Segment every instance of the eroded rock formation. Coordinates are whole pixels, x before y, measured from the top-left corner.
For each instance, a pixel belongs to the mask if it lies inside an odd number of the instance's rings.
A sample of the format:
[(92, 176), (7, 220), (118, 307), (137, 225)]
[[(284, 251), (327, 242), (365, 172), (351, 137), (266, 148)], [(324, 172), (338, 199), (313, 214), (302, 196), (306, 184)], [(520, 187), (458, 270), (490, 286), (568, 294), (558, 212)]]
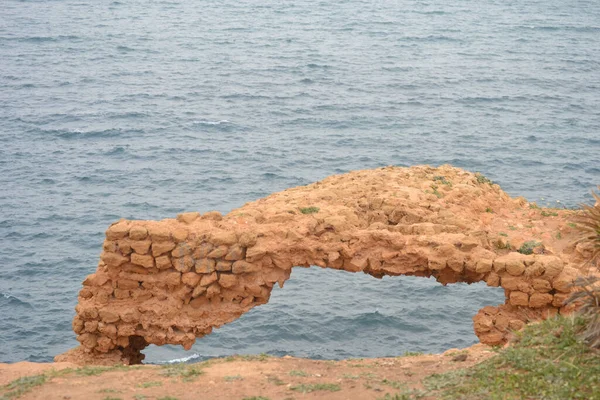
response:
[[(510, 331), (522, 327), (527, 321), (566, 311), (563, 305), (572, 281), (579, 273), (575, 266), (580, 253), (586, 251), (568, 246), (570, 229), (565, 220), (566, 211), (545, 212), (530, 206), (523, 198), (513, 199), (482, 176), (448, 166), (438, 167), (419, 166), (408, 168), (389, 167), (334, 176), (306, 186), (289, 189), (245, 205), (224, 216), (217, 212), (179, 214), (177, 218), (158, 221), (119, 221), (108, 228), (97, 271), (84, 280), (72, 327), (81, 346), (56, 358), (83, 363), (139, 363), (143, 358), (142, 349), (149, 344), (180, 344), (188, 350), (197, 338), (209, 334), (213, 329), (236, 319), (255, 306), (267, 303), (274, 284), (284, 285), (294, 266), (314, 266), (366, 273), (379, 278), (386, 275), (434, 276), (441, 284), (484, 281), (490, 286), (503, 286), (507, 302), (497, 307), (484, 307), (474, 318), (474, 331), (483, 343), (498, 344), (505, 342)], [(515, 250), (526, 240), (537, 240), (543, 244), (533, 250), (539, 254), (524, 255)]]

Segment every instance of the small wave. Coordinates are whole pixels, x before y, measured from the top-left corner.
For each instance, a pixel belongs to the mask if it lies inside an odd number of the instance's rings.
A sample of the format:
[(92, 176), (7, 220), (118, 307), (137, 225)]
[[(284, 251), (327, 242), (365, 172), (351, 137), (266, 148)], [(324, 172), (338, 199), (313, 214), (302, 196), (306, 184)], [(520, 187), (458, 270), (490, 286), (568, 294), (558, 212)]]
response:
[(201, 357), (197, 354), (193, 354), (187, 357), (180, 358), (169, 360), (165, 362), (162, 363), (166, 364), (171, 364), (186, 363), (192, 360), (198, 359)]
[(21, 300), (14, 296), (6, 293), (1, 293), (0, 291), (0, 298), (7, 300), (8, 305), (13, 306), (22, 306), (28, 308), (32, 308), (31, 304)]
[(227, 120), (212, 121), (208, 120), (200, 120), (198, 121), (197, 121), (192, 122), (196, 125), (216, 125), (227, 124), (231, 122)]

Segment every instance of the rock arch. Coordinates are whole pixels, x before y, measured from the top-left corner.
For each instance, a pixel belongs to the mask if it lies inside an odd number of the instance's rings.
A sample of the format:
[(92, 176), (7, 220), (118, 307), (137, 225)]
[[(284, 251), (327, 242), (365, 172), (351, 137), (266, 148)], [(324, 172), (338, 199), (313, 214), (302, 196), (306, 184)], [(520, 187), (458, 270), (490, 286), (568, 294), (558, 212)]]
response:
[[(498, 344), (505, 342), (511, 330), (519, 329), (528, 321), (567, 311), (563, 305), (571, 282), (580, 273), (575, 267), (579, 252), (567, 245), (570, 232), (563, 227), (568, 211), (553, 211), (550, 218), (542, 217), (539, 209), (530, 209), (524, 198), (513, 199), (481, 175), (448, 166), (439, 167), (418, 166), (409, 168), (389, 167), (334, 176), (309, 185), (285, 190), (245, 205), (224, 216), (217, 212), (179, 214), (177, 218), (158, 221), (119, 221), (109, 227), (96, 272), (85, 279), (79, 295), (73, 327), (81, 346), (55, 358), (82, 363), (139, 363), (144, 358), (140, 351), (149, 344), (181, 344), (188, 350), (197, 338), (209, 334), (213, 329), (236, 319), (255, 306), (267, 303), (274, 283), (283, 286), (294, 266), (317, 266), (369, 274), (378, 278), (388, 275), (434, 276), (441, 284), (484, 281), (490, 286), (501, 286), (505, 289), (506, 303), (497, 307), (484, 307), (474, 318), (474, 331), (483, 343)], [(535, 238), (544, 244), (536, 249), (539, 254), (525, 255), (515, 251), (514, 247), (529, 238)], [(562, 242), (545, 232), (560, 225), (564, 232)]]

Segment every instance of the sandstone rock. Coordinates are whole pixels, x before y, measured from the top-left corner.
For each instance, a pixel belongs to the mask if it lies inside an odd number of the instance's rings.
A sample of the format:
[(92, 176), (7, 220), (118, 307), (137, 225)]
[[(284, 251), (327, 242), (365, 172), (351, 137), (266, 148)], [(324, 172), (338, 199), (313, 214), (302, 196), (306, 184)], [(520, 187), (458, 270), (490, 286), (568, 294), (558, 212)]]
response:
[(143, 240), (148, 236), (148, 232), (146, 228), (142, 226), (136, 225), (135, 225), (131, 227), (129, 231), (129, 235), (130, 239), (138, 241)]
[(510, 274), (514, 276), (519, 276), (523, 274), (525, 270), (525, 266), (523, 262), (519, 260), (507, 260), (505, 265), (506, 271)]
[(116, 223), (110, 226), (106, 232), (106, 238), (109, 240), (114, 240), (121, 239), (127, 237), (129, 230), (129, 224), (124, 221)]
[(552, 282), (552, 286), (559, 292), (567, 293), (571, 291), (571, 286), (577, 277), (580, 275), (576, 269), (569, 267), (564, 267), (562, 271), (558, 275)]
[(131, 257), (131, 263), (133, 264), (142, 266), (146, 268), (153, 268), (154, 266), (154, 259), (152, 256), (148, 255), (142, 255), (134, 253)]
[(195, 287), (192, 293), (192, 297), (195, 298), (202, 295), (206, 292), (206, 287), (204, 286), (200, 286), (200, 285)]
[(152, 242), (148, 240), (144, 240), (140, 241), (134, 241), (130, 242), (130, 245), (134, 252), (141, 255), (144, 255), (148, 253)]
[(198, 212), (188, 212), (186, 213), (182, 213), (177, 215), (177, 220), (184, 223), (189, 224), (190, 224), (197, 219), (201, 217), (201, 214)]
[(120, 320), (118, 319), (120, 318), (118, 314), (109, 310), (100, 310), (99, 312), (99, 316), (102, 321), (106, 323), (114, 323)]
[(217, 272), (214, 272), (209, 275), (203, 275), (201, 279), (200, 284), (202, 286), (208, 286), (213, 283), (217, 281), (218, 277)]
[(182, 274), (182, 282), (187, 285), (191, 287), (195, 287), (199, 282), (201, 278), (201, 276), (193, 272), (189, 272)]
[(180, 285), (181, 281), (181, 275), (183, 275), (179, 272), (167, 272), (164, 276), (164, 281), (167, 285), (175, 287), (176, 286)]
[(185, 241), (188, 237), (190, 231), (186, 228), (180, 228), (182, 227), (175, 229), (171, 232), (172, 238), (173, 238), (175, 242), (181, 242)]
[(244, 259), (245, 257), (245, 248), (237, 244), (236, 244), (229, 249), (229, 251), (225, 257), (225, 260), (231, 261), (235, 261)]
[(193, 250), (190, 246), (185, 243), (181, 243), (175, 247), (171, 253), (172, 257), (183, 257), (187, 255), (191, 255)]
[(219, 221), (223, 219), (222, 215), (220, 212), (216, 211), (211, 211), (202, 215), (201, 219), (210, 220)]
[(172, 261), (173, 267), (178, 271), (184, 273), (189, 272), (193, 268), (195, 263), (193, 258), (189, 255), (179, 258), (173, 258)]
[(546, 293), (536, 293), (538, 292), (531, 294), (530, 298), (529, 299), (529, 307), (536, 308), (546, 307), (548, 305), (553, 301), (553, 295)]
[(216, 263), (215, 269), (216, 271), (225, 272), (230, 272), (232, 269), (232, 264), (234, 264), (230, 261), (220, 261)]
[(224, 288), (229, 288), (233, 287), (237, 285), (237, 279), (238, 279), (236, 275), (228, 274), (221, 274), (218, 281), (220, 286)]
[(525, 293), (518, 291), (514, 291), (510, 293), (510, 304), (514, 306), (528, 306), (529, 304), (529, 297), (527, 293)]
[(137, 289), (139, 286), (139, 282), (137, 281), (126, 279), (120, 279), (117, 283), (117, 287), (121, 289)]
[(113, 267), (118, 267), (123, 264), (129, 261), (129, 258), (115, 253), (102, 252), (100, 256), (101, 260), (107, 265)]
[(205, 242), (203, 242), (194, 250), (193, 255), (194, 259), (197, 260), (203, 258), (207, 258), (208, 254), (212, 251), (214, 247), (211, 243)]
[(484, 274), (489, 272), (492, 270), (493, 260), (482, 259), (477, 261), (476, 268), (476, 272), (479, 273)]
[(499, 275), (493, 272), (490, 272), (485, 280), (488, 286), (492, 287), (496, 287), (500, 286), (500, 279)]
[(227, 254), (228, 250), (227, 246), (219, 246), (211, 251), (207, 256), (208, 258), (212, 258), (217, 259), (222, 258)]
[(176, 246), (174, 242), (168, 241), (162, 241), (160, 242), (153, 242), (152, 245), (152, 254), (155, 258), (156, 257), (160, 256), (174, 249), (175, 247)]
[(256, 272), (260, 270), (260, 266), (256, 264), (251, 263), (241, 260), (233, 263), (232, 268), (232, 272), (235, 274), (240, 274), (247, 273)]
[(552, 288), (551, 284), (547, 280), (541, 279), (534, 279), (532, 283), (535, 290), (539, 292), (545, 293), (549, 292)]
[[(523, 203), (512, 199), (496, 186), (478, 183), (474, 174), (447, 166), (437, 168), (417, 166), (409, 169), (392, 167), (333, 176), (313, 185), (284, 191), (247, 204), (224, 217), (219, 212), (179, 214), (177, 218), (158, 221), (120, 221), (109, 228), (96, 274), (85, 279), (72, 327), (78, 335), (93, 334), (79, 338), (88, 345), (79, 351), (109, 359), (137, 362), (143, 357), (140, 352), (147, 344), (180, 344), (188, 348), (196, 337), (210, 333), (213, 328), (234, 320), (253, 307), (267, 302), (274, 284), (282, 285), (289, 277), (292, 266), (318, 266), (356, 272), (362, 271), (379, 278), (388, 275), (434, 276), (441, 283), (486, 281), (489, 286), (502, 286), (508, 299), (505, 305), (484, 307), (474, 319), (474, 328), (480, 340), (489, 344), (506, 342), (512, 329), (520, 329), (525, 321), (548, 317), (561, 307), (560, 313), (571, 310), (562, 304), (570, 289), (568, 285), (579, 271), (571, 268), (581, 257), (575, 248), (566, 248), (550, 234), (547, 222), (536, 213), (523, 215)], [(541, 254), (527, 255), (497, 247), (497, 238), (518, 243), (544, 231), (544, 249), (556, 255)], [(435, 176), (442, 176), (453, 185), (438, 184), (439, 196), (428, 193)], [(302, 214), (299, 207), (319, 207), (318, 213)], [(480, 216), (487, 206), (495, 212)], [(523, 229), (530, 224), (536, 229)]]
[(167, 226), (163, 224), (159, 223), (151, 224), (147, 229), (149, 234), (153, 242), (167, 241), (171, 239), (171, 232)]
[(210, 299), (211, 298), (217, 296), (221, 291), (221, 287), (216, 283), (212, 283), (207, 289), (206, 293), (206, 297)]
[(219, 246), (227, 246), (235, 244), (237, 241), (237, 236), (235, 232), (231, 231), (220, 231), (212, 234), (211, 237), (211, 241), (214, 245)]
[(171, 260), (168, 256), (160, 256), (155, 259), (156, 265), (157, 268), (162, 270), (172, 268), (173, 266)]
[(565, 293), (555, 293), (553, 299), (552, 305), (555, 307), (560, 307), (564, 306), (567, 299), (568, 299), (569, 295)]
[(203, 274), (207, 274), (211, 273), (215, 271), (216, 263), (217, 262), (213, 259), (205, 258), (201, 259), (197, 259), (196, 261), (195, 268), (197, 273)]

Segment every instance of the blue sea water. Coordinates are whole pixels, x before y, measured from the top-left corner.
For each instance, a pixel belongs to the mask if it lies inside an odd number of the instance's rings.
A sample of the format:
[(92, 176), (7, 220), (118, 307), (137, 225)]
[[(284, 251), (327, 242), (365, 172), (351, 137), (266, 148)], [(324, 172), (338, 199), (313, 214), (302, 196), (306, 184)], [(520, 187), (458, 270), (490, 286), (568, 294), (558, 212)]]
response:
[[(341, 1), (205, 0), (1, 0), (0, 11), (0, 362), (45, 361), (77, 344), (70, 327), (81, 281), (96, 268), (105, 228), (119, 218), (162, 219), (183, 211), (227, 211), (273, 192), (351, 170), (389, 165), (450, 164), (486, 174), (513, 196), (522, 195), (535, 202), (572, 206), (589, 199), (589, 190), (600, 182), (600, 9), (596, 0), (345, 0)], [(406, 351), (437, 352), (474, 343), (471, 318), (481, 306), (503, 302), (502, 292), (479, 285), (442, 286), (425, 278), (375, 278), (315, 268), (295, 270), (284, 288), (274, 290), (271, 301), (198, 341), (191, 351), (169, 346), (148, 348), (149, 362), (260, 352), (322, 358), (398, 355)]]

